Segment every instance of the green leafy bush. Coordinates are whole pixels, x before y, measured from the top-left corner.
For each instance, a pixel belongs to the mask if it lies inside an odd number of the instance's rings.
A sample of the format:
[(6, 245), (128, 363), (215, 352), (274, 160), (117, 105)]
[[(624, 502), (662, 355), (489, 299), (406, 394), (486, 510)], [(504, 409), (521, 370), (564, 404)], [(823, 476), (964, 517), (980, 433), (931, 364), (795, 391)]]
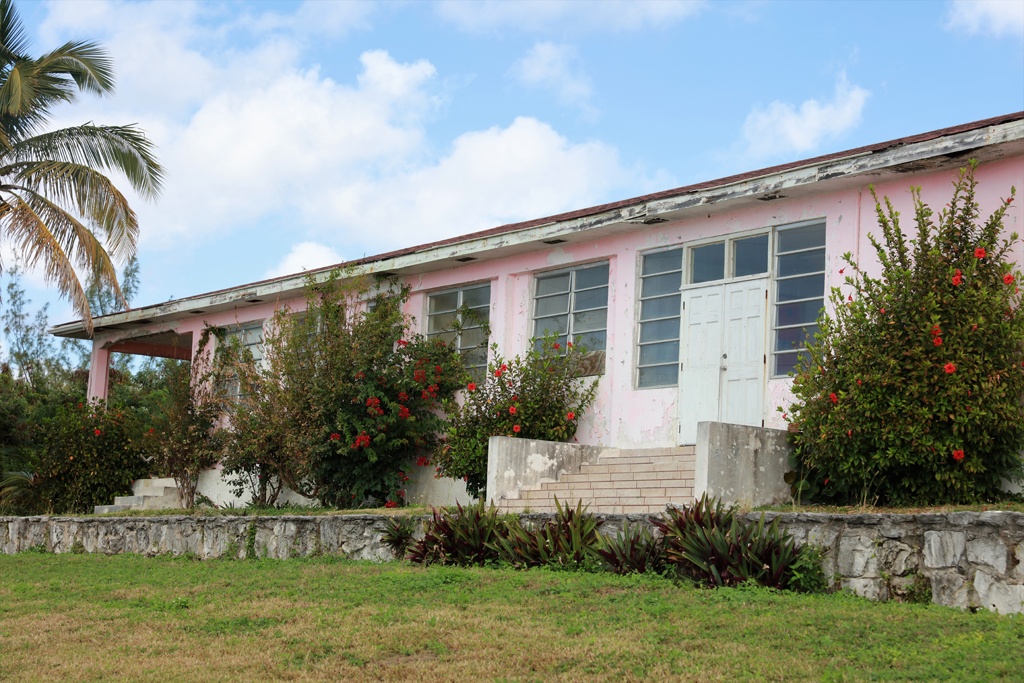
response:
[(615, 536), (599, 536), (596, 552), (607, 564), (609, 570), (616, 574), (623, 575), (634, 573), (659, 572), (663, 570), (665, 562), (661, 536), (657, 537), (644, 525), (631, 525), (626, 520), (621, 531)]
[(1019, 273), (1012, 252), (1018, 236), (1003, 237), (1003, 221), (1016, 190), (985, 221), (980, 219), (973, 162), (954, 183), (953, 196), (934, 224), (932, 210), (922, 202), (918, 189), (912, 189), (917, 236), (910, 241), (902, 232), (898, 214), (887, 200), (875, 204), (883, 241), (870, 237), (882, 269), (878, 276), (869, 275), (846, 253), (847, 291), (835, 287), (831, 293), (832, 312), (819, 321), (820, 331), (797, 367), (793, 390), (796, 399), (787, 416), (800, 430), (793, 435), (796, 494), (834, 503), (935, 504), (969, 502), (999, 498), (1002, 480), (1021, 477), (1024, 442), (1024, 318), (1020, 314)]
[(382, 542), (389, 547), (397, 558), (403, 558), (413, 542), (416, 528), (416, 523), (412, 517), (402, 516), (389, 519), (381, 538)]
[(435, 564), (465, 566), (479, 566), (497, 561), (499, 554), (495, 546), (507, 523), (494, 505), (490, 506), (481, 498), (477, 503), (465, 506), (458, 504), (453, 508), (434, 509), (430, 520), (425, 523), (423, 538), (414, 544), (407, 557), (412, 562), (426, 565)]
[(501, 559), (520, 569), (543, 566), (554, 568), (578, 570), (595, 568), (600, 535), (598, 530), (603, 523), (583, 507), (581, 500), (575, 508), (562, 504), (555, 498), (556, 512), (553, 520), (545, 521), (531, 527), (522, 526), (518, 521), (509, 522), (499, 536), (495, 545)]
[(35, 470), (41, 497), (49, 511), (57, 513), (91, 513), (94, 506), (113, 503), (115, 496), (131, 495), (131, 482), (146, 475), (149, 466), (144, 459), (149, 451), (145, 430), (133, 411), (109, 410), (102, 406), (77, 403), (57, 407), (53, 416), (43, 421), (39, 428), (40, 442), (36, 457)]
[(794, 568), (803, 553), (787, 533), (778, 526), (778, 518), (766, 527), (764, 513), (757, 524), (746, 523), (736, 515), (734, 509), (704, 495), (692, 505), (668, 510), (663, 518), (652, 518), (651, 522), (663, 533), (666, 562), (674, 565), (685, 575), (703, 585), (711, 587), (735, 586), (750, 581), (769, 587), (784, 589), (790, 588)]
[(334, 273), (326, 283), (308, 283), (306, 311), (296, 314), (282, 309), (265, 330), (263, 365), (235, 357), (232, 372), (237, 373), (241, 395), (231, 419), (231, 441), (224, 470), (235, 477), (237, 489), (250, 488), (255, 499), (271, 505), (274, 497), (266, 488), (280, 483), (327, 506), (379, 505), (382, 500), (390, 508), (404, 503), (406, 472), (418, 455), (430, 452), (446, 426), (439, 408), (465, 382), (466, 375), (457, 352), (444, 342), (409, 333), (412, 320), (401, 311), (409, 289), (384, 290), (372, 297), (367, 282), (342, 278), (342, 273)]
[(491, 347), (494, 360), (489, 366), (487, 375), (480, 383), (470, 382), (463, 393), (462, 402), (446, 401), (444, 407), (450, 422), (446, 438), (436, 451), (435, 460), (439, 474), (464, 479), (470, 495), (479, 495), (485, 490), (489, 439), (492, 435), (565, 442), (573, 438), (580, 420), (593, 401), (596, 391), (597, 380), (580, 379), (587, 362), (586, 350), (569, 342), (563, 347), (553, 336), (531, 341), (531, 349), (524, 358), (519, 356), (506, 360), (500, 355), (496, 346)]

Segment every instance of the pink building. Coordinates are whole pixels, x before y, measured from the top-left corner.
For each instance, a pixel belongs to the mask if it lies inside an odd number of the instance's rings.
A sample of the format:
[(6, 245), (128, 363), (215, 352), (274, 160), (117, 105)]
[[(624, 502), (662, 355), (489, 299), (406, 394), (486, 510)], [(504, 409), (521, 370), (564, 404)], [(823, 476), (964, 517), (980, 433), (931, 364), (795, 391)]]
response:
[[(492, 338), (507, 356), (525, 351), (530, 339), (547, 329), (586, 340), (588, 348), (605, 351), (597, 401), (577, 435), (582, 444), (620, 449), (673, 448), (697, 443), (698, 422), (717, 422), (783, 429), (776, 407), (787, 403), (792, 366), (832, 287), (842, 285), (841, 255), (848, 251), (863, 262), (873, 255), (866, 235), (878, 232), (869, 185), (890, 199), (905, 216), (911, 215), (910, 186), (921, 186), (924, 201), (942, 207), (960, 167), (969, 159), (978, 159), (979, 200), (984, 214), (994, 209), (1011, 186), (1024, 187), (1024, 111), (1004, 116), (567, 213), (514, 224), (340, 264), (362, 273), (392, 273), (413, 288), (408, 308), (425, 334), (440, 328), (462, 303), (488, 313)], [(100, 401), (106, 396), (110, 352), (189, 358), (204, 327), (228, 327), (256, 346), (263, 322), (280, 306), (302, 308), (305, 272), (95, 318), (89, 395)], [(468, 330), (460, 341), (468, 364), (485, 363), (483, 339)], [(88, 339), (81, 321), (55, 326), (53, 335)], [(1006, 229), (1023, 233), (1021, 211), (1015, 207), (1008, 213)]]

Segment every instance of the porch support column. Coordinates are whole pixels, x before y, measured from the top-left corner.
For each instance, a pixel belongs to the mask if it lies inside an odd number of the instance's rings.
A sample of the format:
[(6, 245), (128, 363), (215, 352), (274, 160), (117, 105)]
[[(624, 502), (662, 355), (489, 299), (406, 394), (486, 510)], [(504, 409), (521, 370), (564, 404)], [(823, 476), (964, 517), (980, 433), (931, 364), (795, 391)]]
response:
[(102, 342), (94, 339), (91, 357), (87, 390), (87, 396), (90, 403), (105, 403), (108, 396), (110, 359), (110, 351), (102, 346)]

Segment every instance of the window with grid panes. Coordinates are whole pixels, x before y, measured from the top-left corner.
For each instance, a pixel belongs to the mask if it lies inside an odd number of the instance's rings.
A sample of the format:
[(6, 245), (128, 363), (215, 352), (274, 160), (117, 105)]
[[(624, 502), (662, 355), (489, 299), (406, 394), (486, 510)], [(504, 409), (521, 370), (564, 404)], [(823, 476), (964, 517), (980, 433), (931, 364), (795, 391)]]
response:
[(490, 284), (486, 283), (428, 295), (427, 337), (443, 339), (447, 343), (455, 343), (464, 365), (477, 379), (481, 378), (486, 370), (487, 360), (487, 336), (484, 327), (489, 321), (490, 299)]
[(679, 343), (683, 248), (644, 254), (641, 263), (639, 342), (637, 387), (675, 386), (678, 382)]
[[(263, 349), (262, 345), (263, 321), (257, 321), (240, 325), (227, 330), (225, 336), (225, 344), (232, 345), (236, 339), (242, 350), (248, 350), (254, 363), (259, 364), (263, 362)], [(224, 386), (227, 398), (234, 400), (241, 398), (240, 385), (237, 377), (226, 378)]]
[(825, 223), (778, 228), (776, 235), (775, 268), (776, 301), (774, 326), (773, 371), (774, 376), (784, 376), (794, 369), (800, 353), (806, 349), (807, 342), (818, 330), (817, 319), (824, 305), (825, 279)]
[(556, 335), (558, 342), (563, 344), (570, 340), (585, 346), (588, 351), (604, 351), (606, 347), (609, 263), (605, 262), (536, 276), (534, 319), (534, 336), (538, 338), (550, 333)]

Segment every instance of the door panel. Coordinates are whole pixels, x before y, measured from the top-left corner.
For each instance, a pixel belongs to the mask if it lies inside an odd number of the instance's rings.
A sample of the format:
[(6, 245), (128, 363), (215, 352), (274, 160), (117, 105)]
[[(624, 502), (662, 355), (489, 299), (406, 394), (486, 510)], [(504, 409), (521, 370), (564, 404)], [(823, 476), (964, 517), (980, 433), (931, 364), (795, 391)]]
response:
[(765, 363), (766, 280), (747, 281), (717, 285), (688, 290), (683, 293), (682, 338), (683, 342), (679, 397), (680, 444), (696, 443), (697, 422), (712, 421), (758, 426), (762, 425)]

